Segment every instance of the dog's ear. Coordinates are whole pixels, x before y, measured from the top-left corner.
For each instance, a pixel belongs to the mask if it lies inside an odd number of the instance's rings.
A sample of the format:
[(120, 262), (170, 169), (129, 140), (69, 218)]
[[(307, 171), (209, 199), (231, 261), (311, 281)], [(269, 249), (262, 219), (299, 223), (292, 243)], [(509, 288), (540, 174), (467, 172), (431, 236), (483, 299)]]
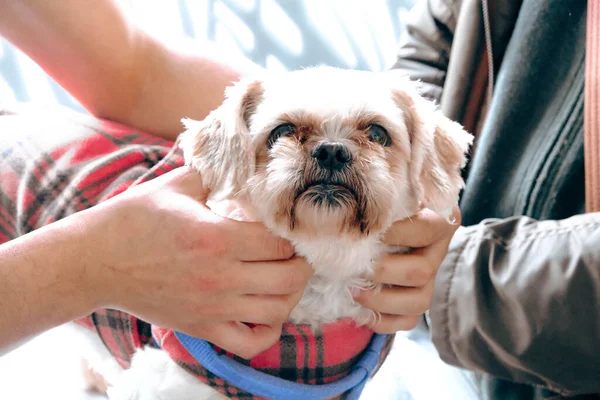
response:
[(473, 141), (473, 136), (464, 130), (460, 124), (449, 119), (442, 114), (433, 103), (420, 96), (416, 84), (407, 82), (407, 87), (403, 89), (397, 89), (393, 91), (394, 100), (403, 112), (411, 143), (410, 176), (411, 183), (417, 197), (424, 206), (449, 219), (453, 208), (458, 203), (460, 191), (465, 186), (460, 172), (467, 162), (467, 154)]
[(225, 90), (225, 99), (221, 106), (213, 111), (202, 121), (196, 121), (188, 119), (181, 120), (187, 130), (179, 136), (179, 145), (183, 152), (186, 165), (190, 165), (201, 174), (203, 183), (212, 195), (216, 195), (220, 198), (230, 198), (243, 190), (247, 181), (254, 172), (255, 166), (255, 154), (253, 150), (249, 130), (251, 118), (262, 98), (263, 88), (260, 80), (244, 79)]

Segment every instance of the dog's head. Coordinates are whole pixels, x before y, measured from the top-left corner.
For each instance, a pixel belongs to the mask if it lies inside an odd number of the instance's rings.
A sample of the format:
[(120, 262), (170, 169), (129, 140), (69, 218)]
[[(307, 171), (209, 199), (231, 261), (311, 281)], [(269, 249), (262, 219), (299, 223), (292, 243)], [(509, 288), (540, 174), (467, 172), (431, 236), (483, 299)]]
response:
[(289, 239), (296, 238), (348, 235), (357, 237), (385, 231), (393, 221), (409, 217), (422, 205), (446, 216), (457, 202), (463, 183), (460, 173), (472, 138), (460, 125), (447, 119), (433, 105), (418, 94), (415, 83), (383, 73), (343, 70), (327, 67), (319, 67), (274, 75), (258, 80), (246, 79), (227, 89), (226, 100), (203, 121), (185, 121), (188, 130), (182, 136), (180, 144), (184, 151), (186, 161), (202, 174), (205, 185), (214, 193), (227, 198), (242, 198), (251, 204), (262, 221), (276, 233)]

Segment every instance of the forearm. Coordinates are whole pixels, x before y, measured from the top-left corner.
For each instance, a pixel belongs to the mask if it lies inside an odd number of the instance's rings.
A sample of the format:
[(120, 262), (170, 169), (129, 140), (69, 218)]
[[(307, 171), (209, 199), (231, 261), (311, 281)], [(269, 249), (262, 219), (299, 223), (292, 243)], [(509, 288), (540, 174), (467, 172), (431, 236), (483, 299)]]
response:
[(136, 60), (137, 70), (144, 71), (139, 90), (130, 113), (124, 116), (120, 109), (112, 107), (110, 118), (153, 134), (173, 140), (183, 131), (181, 118), (203, 119), (223, 102), (225, 88), (245, 75), (263, 73), (262, 68), (240, 56), (225, 54), (211, 43), (185, 40), (167, 46), (155, 39), (143, 34), (146, 42), (145, 53)]
[(597, 317), (600, 313), (600, 213), (578, 216), (562, 221), (536, 221), (525, 217), (490, 221), (457, 231), (448, 256), (440, 269), (436, 283), (436, 292), (430, 314), (434, 342), (443, 359), (451, 364), (519, 382), (547, 387), (552, 390), (570, 394), (600, 391), (600, 323)]
[(35, 61), (52, 77), (76, 98), (95, 116), (112, 120), (173, 141), (182, 130), (180, 119), (184, 117), (202, 119), (222, 102), (224, 88), (250, 70), (259, 70), (256, 66), (241, 57), (226, 59), (206, 46), (180, 44), (181, 49), (170, 48), (128, 21), (125, 13), (114, 0), (92, 1), (68, 0), (55, 1), (35, 0), (24, 2), (20, 0), (0, 0), (0, 33)]
[(27, 339), (43, 331), (67, 322), (91, 312), (98, 306), (99, 300), (88, 283), (90, 263), (89, 245), (85, 242), (86, 226), (82, 219), (70, 217), (4, 244), (0, 246), (0, 355)]

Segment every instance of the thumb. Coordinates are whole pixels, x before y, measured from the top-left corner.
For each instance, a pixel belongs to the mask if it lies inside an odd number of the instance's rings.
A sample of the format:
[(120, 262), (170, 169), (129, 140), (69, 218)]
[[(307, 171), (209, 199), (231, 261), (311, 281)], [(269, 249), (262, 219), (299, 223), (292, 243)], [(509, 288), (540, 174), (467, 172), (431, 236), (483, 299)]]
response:
[(249, 359), (268, 349), (277, 342), (281, 335), (282, 325), (247, 325), (241, 322), (231, 321), (207, 325), (203, 326), (201, 337), (220, 347), (245, 359)]
[(179, 193), (184, 194), (202, 203), (206, 203), (210, 192), (209, 188), (205, 187), (202, 177), (198, 172), (191, 167), (187, 166), (183, 166), (175, 169), (164, 175), (165, 179), (170, 179), (175, 185)]

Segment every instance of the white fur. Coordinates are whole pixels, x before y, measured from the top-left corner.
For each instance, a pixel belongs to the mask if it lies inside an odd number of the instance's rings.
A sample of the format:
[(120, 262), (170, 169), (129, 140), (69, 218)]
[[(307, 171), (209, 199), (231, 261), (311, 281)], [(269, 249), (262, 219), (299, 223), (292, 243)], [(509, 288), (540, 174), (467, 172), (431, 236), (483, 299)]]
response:
[(123, 372), (107, 393), (111, 400), (217, 400), (228, 399), (223, 394), (204, 384), (181, 368), (171, 359), (167, 353), (161, 350), (152, 348), (144, 348), (136, 352), (132, 360), (131, 367)]
[(108, 350), (96, 332), (89, 329), (73, 323), (69, 323), (64, 326), (65, 332), (69, 337), (73, 345), (79, 349), (82, 358), (92, 370), (104, 378), (105, 381), (110, 385), (117, 381), (123, 370)]
[[(383, 249), (377, 237), (368, 237), (360, 240), (350, 240), (342, 238), (331, 241), (318, 240), (293, 242), (297, 253), (305, 257), (315, 270), (322, 272), (311, 277), (299, 303), (290, 316), (290, 320), (299, 324), (310, 324), (316, 326), (343, 317), (349, 317), (354, 319), (360, 324), (366, 324), (375, 320), (375, 315), (372, 311), (365, 308), (353, 300), (353, 295), (359, 290), (370, 288), (374, 285), (363, 276), (373, 271), (373, 263)], [(353, 271), (352, 275), (346, 272)]]
[[(384, 252), (403, 252), (407, 249), (382, 245), (381, 238), (393, 222), (413, 216), (423, 204), (449, 219), (448, 207), (455, 203), (463, 183), (458, 172), (464, 165), (464, 158), (453, 162), (457, 165), (441, 165), (447, 157), (437, 157), (433, 135), (436, 128), (448, 131), (448, 143), (458, 148), (458, 153), (466, 152), (472, 139), (460, 126), (445, 119), (433, 105), (419, 97), (414, 86), (407, 81), (391, 82), (389, 75), (329, 68), (316, 68), (273, 76), (260, 81), (248, 79), (228, 89), (226, 102), (203, 121), (184, 120), (187, 131), (179, 138), (186, 162), (201, 173), (205, 184), (212, 194), (209, 205), (215, 213), (234, 219), (263, 222), (274, 233), (291, 241), (297, 252), (312, 265), (314, 272), (299, 303), (290, 316), (290, 322), (308, 324), (314, 327), (346, 317), (352, 318), (359, 324), (375, 323), (376, 314), (354, 301), (353, 296), (360, 290), (381, 287), (365, 278), (375, 269), (378, 257)], [(335, 208), (314, 206), (299, 195), (294, 198), (296, 216), (303, 225), (296, 229), (287, 221), (282, 222), (277, 212), (295, 187), (301, 187), (311, 161), (301, 142), (276, 143), (269, 151), (268, 165), (256, 165), (258, 151), (264, 147), (270, 131), (291, 115), (303, 113), (320, 122), (313, 133), (317, 139), (346, 145), (361, 176), (362, 195), (377, 207), (369, 210), (378, 222), (375, 229), (357, 234), (347, 221), (349, 211), (358, 208), (347, 205)], [(216, 399), (222, 396), (181, 369), (162, 350), (144, 349), (135, 354), (131, 367), (111, 381), (110, 398), (119, 400)], [(354, 135), (363, 128), (347, 125), (355, 116), (378, 114), (392, 134), (395, 145), (392, 151), (361, 145)], [(394, 99), (394, 93), (401, 88), (414, 102), (414, 110), (401, 107)], [(431, 182), (418, 182), (425, 161), (433, 167)], [(413, 110), (423, 118), (418, 123), (408, 124)]]

